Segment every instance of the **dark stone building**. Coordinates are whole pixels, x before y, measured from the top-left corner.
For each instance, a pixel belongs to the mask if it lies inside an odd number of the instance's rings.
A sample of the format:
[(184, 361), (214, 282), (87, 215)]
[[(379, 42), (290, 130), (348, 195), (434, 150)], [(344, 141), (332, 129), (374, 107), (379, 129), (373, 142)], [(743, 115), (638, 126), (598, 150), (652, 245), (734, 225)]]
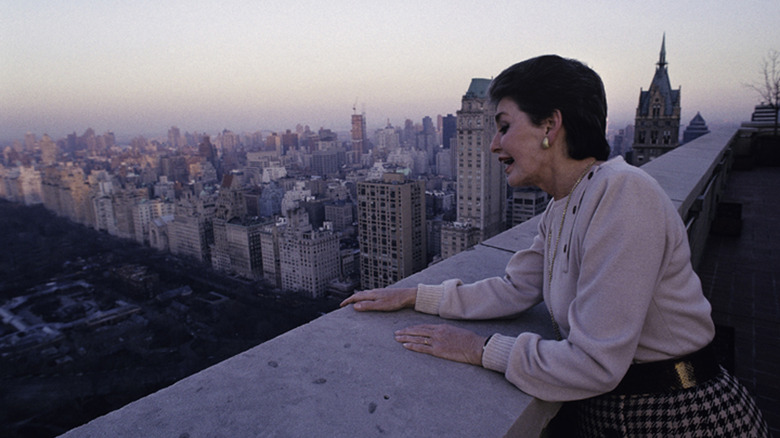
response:
[(680, 108), (680, 88), (675, 90), (671, 88), (667, 68), (665, 44), (665, 34), (664, 36), (659, 59), (654, 76), (649, 89), (646, 91), (640, 90), (639, 103), (636, 112), (632, 164), (639, 166), (679, 146)]

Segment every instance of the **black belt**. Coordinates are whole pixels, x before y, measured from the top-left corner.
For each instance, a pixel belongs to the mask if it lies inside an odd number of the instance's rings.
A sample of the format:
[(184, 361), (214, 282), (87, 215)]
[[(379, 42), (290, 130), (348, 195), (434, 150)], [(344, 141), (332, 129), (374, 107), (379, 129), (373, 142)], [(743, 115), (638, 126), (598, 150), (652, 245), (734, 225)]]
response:
[(653, 394), (689, 389), (705, 382), (717, 376), (721, 371), (712, 344), (702, 349), (683, 357), (661, 361), (630, 365), (626, 374), (617, 387), (609, 393), (614, 395)]

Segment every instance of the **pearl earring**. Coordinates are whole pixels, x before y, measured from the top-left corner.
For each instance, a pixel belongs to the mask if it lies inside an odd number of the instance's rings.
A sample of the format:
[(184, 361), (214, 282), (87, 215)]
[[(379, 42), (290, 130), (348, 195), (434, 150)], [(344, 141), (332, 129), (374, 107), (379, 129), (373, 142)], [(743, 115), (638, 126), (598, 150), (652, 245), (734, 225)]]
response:
[(549, 140), (547, 136), (545, 136), (542, 141), (542, 148), (545, 149), (549, 149), (550, 147), (550, 145)]

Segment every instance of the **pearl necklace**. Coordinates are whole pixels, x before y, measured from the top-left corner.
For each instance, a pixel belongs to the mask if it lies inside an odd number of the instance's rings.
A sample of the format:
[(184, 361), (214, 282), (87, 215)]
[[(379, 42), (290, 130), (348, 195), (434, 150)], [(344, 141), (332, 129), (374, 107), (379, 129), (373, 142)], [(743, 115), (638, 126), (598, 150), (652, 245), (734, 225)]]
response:
[[(552, 294), (551, 287), (553, 273), (553, 269), (558, 250), (559, 243), (564, 225), (568, 208), (574, 191), (597, 160), (593, 159), (585, 168), (583, 172), (578, 177), (568, 194), (555, 242), (555, 245), (550, 258), (548, 260), (548, 289)], [(560, 329), (554, 317), (551, 302), (548, 306), (548, 308), (557, 340), (562, 340)], [(551, 252), (552, 230), (552, 223), (548, 230), (546, 254), (549, 258)]]

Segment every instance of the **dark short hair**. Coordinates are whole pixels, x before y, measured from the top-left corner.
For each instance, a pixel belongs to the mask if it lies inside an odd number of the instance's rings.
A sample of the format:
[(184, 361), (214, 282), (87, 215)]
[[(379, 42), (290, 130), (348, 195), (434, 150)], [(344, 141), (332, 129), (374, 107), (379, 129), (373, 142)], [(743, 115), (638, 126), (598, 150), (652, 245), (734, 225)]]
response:
[(502, 72), (491, 82), (489, 89), (490, 100), (495, 104), (505, 98), (510, 98), (517, 104), (519, 109), (528, 114), (533, 124), (539, 125), (557, 109), (561, 112), (567, 136), (568, 153), (571, 158), (582, 159), (592, 156), (600, 160), (606, 160), (611, 152), (606, 137), (606, 125), (607, 107), (606, 96), (603, 84), (597, 73), (579, 61), (572, 59), (566, 59), (556, 55), (545, 55), (526, 60), (513, 65)]

